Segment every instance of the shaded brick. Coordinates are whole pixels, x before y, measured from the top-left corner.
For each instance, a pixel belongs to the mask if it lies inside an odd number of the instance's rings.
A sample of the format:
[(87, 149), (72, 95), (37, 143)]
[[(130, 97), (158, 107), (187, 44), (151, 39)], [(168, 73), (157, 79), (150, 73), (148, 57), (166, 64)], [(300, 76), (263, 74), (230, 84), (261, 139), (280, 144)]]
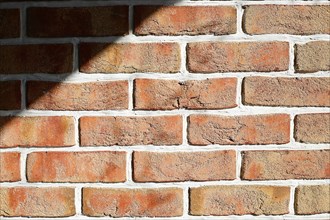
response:
[(187, 47), (187, 62), (188, 70), (194, 73), (198, 72), (203, 73), (226, 72), (250, 72), (255, 71), (260, 72), (281, 71), (288, 70), (289, 62), (289, 44), (286, 42), (199, 42), (197, 43), (189, 43)]
[(21, 82), (19, 81), (0, 81), (0, 109), (3, 110), (16, 110), (21, 109)]
[(103, 216), (118, 217), (168, 217), (181, 216), (183, 213), (183, 194), (181, 189), (175, 188), (142, 189), (117, 189), (95, 188), (83, 188), (83, 214), (89, 216), (99, 217)]
[(134, 152), (133, 163), (134, 161), (133, 174), (134, 181), (141, 182), (156, 182), (197, 181), (228, 180), (233, 180), (236, 176), (236, 155), (235, 151), (209, 151), (205, 152), (175, 152), (171, 153), (157, 152)]
[(15, 38), (20, 37), (20, 10), (18, 9), (1, 9), (0, 12), (0, 38)]
[(290, 117), (286, 114), (274, 114), (270, 115), (257, 115), (235, 116), (195, 115), (189, 116), (188, 135), (189, 143), (193, 145), (206, 145), (213, 144), (230, 145), (253, 144), (284, 144), (290, 142)]
[(20, 173), (20, 153), (18, 152), (2, 152), (4, 153), (0, 153), (0, 182), (12, 182), (19, 181), (21, 180)]

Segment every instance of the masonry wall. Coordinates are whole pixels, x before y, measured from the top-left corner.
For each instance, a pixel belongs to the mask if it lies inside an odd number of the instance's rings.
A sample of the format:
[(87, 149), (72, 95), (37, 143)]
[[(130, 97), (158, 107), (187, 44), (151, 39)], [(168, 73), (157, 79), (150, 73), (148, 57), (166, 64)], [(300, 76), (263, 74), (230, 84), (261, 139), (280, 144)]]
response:
[(330, 137), (330, 7), (328, 1), (160, 1), (134, 0), (110, 1), (20, 1), (0, 0), (0, 215), (4, 220), (16, 217), (79, 219), (138, 218), (195, 219), (328, 219), (330, 210), (330, 153), (329, 149)]

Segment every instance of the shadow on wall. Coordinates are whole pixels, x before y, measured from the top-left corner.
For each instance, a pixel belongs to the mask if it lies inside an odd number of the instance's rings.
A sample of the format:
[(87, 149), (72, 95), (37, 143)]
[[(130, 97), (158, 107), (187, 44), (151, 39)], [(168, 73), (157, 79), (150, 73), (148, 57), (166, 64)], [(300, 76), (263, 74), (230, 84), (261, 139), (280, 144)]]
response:
[[(175, 55), (176, 45), (169, 43), (141, 43), (137, 44), (123, 43), (115, 43), (121, 38), (129, 34), (129, 5), (86, 6), (80, 7), (79, 4), (66, 7), (41, 7), (45, 4), (41, 2), (36, 3), (26, 9), (26, 23), (24, 28), (26, 35), (23, 39), (24, 44), (19, 38), (19, 29), (13, 36), (7, 33), (8, 29), (16, 29), (9, 26), (19, 23), (19, 9), (2, 9), (1, 5), (7, 3), (0, 3), (0, 15), (16, 14), (16, 22), (9, 22), (4, 19), (0, 20), (0, 53), (0, 148), (17, 147), (17, 140), (8, 134), (19, 133), (29, 137), (36, 136), (51, 137), (51, 131), (35, 127), (35, 123), (42, 127), (43, 121), (37, 123), (31, 118), (27, 120), (17, 120), (17, 116), (27, 109), (38, 110), (75, 111), (88, 110), (107, 110), (128, 109), (128, 94), (117, 92), (123, 90), (128, 92), (128, 83), (123, 80), (119, 83), (111, 82), (85, 83), (79, 84), (60, 84), (71, 75), (78, 72), (87, 73), (120, 73), (153, 72), (168, 73), (179, 72), (180, 66), (174, 63), (180, 63), (179, 55)], [(134, 23), (131, 32), (135, 35), (157, 35), (165, 33), (153, 33), (144, 28), (145, 22), (149, 25), (155, 22), (151, 17), (156, 16), (158, 10), (167, 5), (171, 5), (181, 0), (175, 1), (158, 1), (158, 6), (134, 5), (133, 9)], [(44, 143), (36, 143), (21, 139), (22, 146), (45, 146)], [(72, 42), (79, 42), (76, 50)], [(78, 56), (79, 64), (74, 66)], [(176, 19), (174, 15), (167, 19)], [(156, 27), (161, 27), (157, 24), (152, 24)], [(18, 7), (22, 3), (17, 3)], [(17, 39), (8, 39), (14, 37)]]

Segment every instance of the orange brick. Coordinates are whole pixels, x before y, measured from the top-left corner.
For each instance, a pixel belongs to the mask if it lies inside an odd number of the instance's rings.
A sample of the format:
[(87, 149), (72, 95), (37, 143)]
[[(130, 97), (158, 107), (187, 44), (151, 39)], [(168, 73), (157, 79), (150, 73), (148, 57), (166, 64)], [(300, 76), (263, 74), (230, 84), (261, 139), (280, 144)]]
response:
[(121, 73), (150, 72), (173, 73), (179, 72), (181, 63), (180, 58), (180, 48), (178, 44), (174, 43), (140, 43), (136, 44), (130, 43), (114, 43), (110, 44), (100, 43), (84, 43), (79, 45), (80, 71), (87, 73)]
[(4, 188), (0, 188), (0, 201), (1, 207), (0, 212), (0, 216), (11, 217), (63, 217), (72, 216), (75, 214), (74, 193), (74, 188), (60, 188), (56, 187), (50, 188), (30, 188), (24, 187), (10, 188), (6, 188), (2, 187)]
[(301, 6), (293, 5), (254, 5), (250, 6), (246, 6), (244, 11), (245, 11), (243, 18), (243, 28), (246, 33), (251, 34), (291, 34), (300, 35), (323, 34), (330, 34), (330, 29), (329, 25), (330, 19), (330, 7), (326, 5), (317, 5), (309, 6), (305, 5)]
[(173, 153), (155, 152), (134, 152), (133, 163), (134, 161), (133, 169), (134, 181), (141, 182), (166, 182), (189, 181), (200, 181), (225, 180), (231, 180), (235, 179), (236, 171), (236, 155), (235, 151), (208, 151), (206, 152), (177, 152)]
[(144, 189), (117, 189), (95, 188), (83, 188), (83, 214), (89, 216), (99, 217), (103, 216), (118, 217), (168, 217), (181, 216), (183, 213), (183, 194), (181, 189), (175, 188)]
[(190, 191), (190, 215), (215, 215), (219, 216), (234, 215), (245, 215), (249, 214), (254, 215), (277, 215), (289, 213), (290, 187), (266, 186), (206, 186), (208, 187), (192, 188)]
[(320, 150), (300, 151), (293, 151), (284, 150), (280, 151), (247, 151), (243, 153), (242, 174), (242, 179), (253, 180), (273, 180), (296, 179), (326, 179), (330, 178), (330, 151)]
[(70, 83), (50, 82), (32, 81), (27, 83), (27, 99), (29, 109), (50, 110), (98, 110), (121, 109), (128, 109), (128, 81), (122, 81), (101, 82), (89, 83)]
[(86, 7), (62, 8), (34, 7), (27, 9), (27, 33), (29, 37), (89, 37), (91, 36), (98, 37), (116, 35), (124, 35), (128, 34), (128, 6), (103, 6), (99, 7)]
[(40, 152), (30, 153), (27, 158), (27, 178), (29, 182), (124, 182), (126, 179), (126, 152), (103, 152)]
[(21, 90), (20, 85), (21, 87), (21, 82), (19, 81), (1, 81), (0, 84), (0, 109), (3, 110), (17, 110), (21, 109)]
[(10, 74), (33, 73), (71, 73), (73, 70), (73, 48), (71, 44), (42, 44), (38, 45), (0, 45), (0, 58), (1, 62), (0, 69), (0, 74)]
[(182, 118), (179, 116), (166, 116), (144, 117), (137, 116), (139, 117), (82, 117), (80, 120), (80, 134), (81, 146), (95, 146), (118, 145), (150, 145), (148, 144), (157, 145), (177, 145), (182, 143)]
[(19, 181), (21, 180), (20, 173), (20, 153), (18, 152), (2, 152), (4, 153), (0, 153), (0, 182), (12, 182)]
[(71, 146), (75, 144), (74, 126), (74, 122), (72, 117), (58, 116), (52, 117), (0, 117), (0, 148), (13, 147), (58, 147)]
[(183, 108), (192, 109), (215, 109), (232, 108), (237, 106), (236, 101), (236, 96), (237, 78), (218, 78), (220, 79), (196, 80), (191, 80), (184, 82), (180, 82), (176, 80), (165, 80), (143, 79), (136, 79), (134, 82), (134, 109), (160, 110), (167, 110)]
[(251, 72), (255, 71), (260, 72), (281, 71), (288, 70), (289, 64), (289, 44), (286, 42), (199, 42), (197, 43), (189, 43), (187, 47), (187, 65), (190, 72), (197, 73), (232, 72)]
[(188, 137), (189, 143), (193, 145), (206, 145), (213, 144), (230, 145), (253, 144), (284, 144), (290, 142), (290, 117), (286, 114), (274, 114), (270, 115), (257, 115), (235, 116), (195, 115), (189, 116)]
[(15, 38), (20, 37), (20, 10), (18, 9), (1, 9), (0, 12), (0, 38)]
[(319, 107), (330, 106), (330, 101), (329, 97), (330, 93), (330, 78), (323, 77), (317, 78), (316, 77), (310, 78), (305, 77), (297, 78), (275, 77), (246, 77), (243, 82), (243, 104), (248, 105), (280, 106), (321, 106)]
[(219, 35), (236, 33), (236, 9), (233, 7), (205, 6), (207, 7), (197, 6), (192, 7), (190, 6), (136, 6), (134, 9), (134, 18), (135, 26), (134, 33), (137, 35), (191, 35), (210, 34)]

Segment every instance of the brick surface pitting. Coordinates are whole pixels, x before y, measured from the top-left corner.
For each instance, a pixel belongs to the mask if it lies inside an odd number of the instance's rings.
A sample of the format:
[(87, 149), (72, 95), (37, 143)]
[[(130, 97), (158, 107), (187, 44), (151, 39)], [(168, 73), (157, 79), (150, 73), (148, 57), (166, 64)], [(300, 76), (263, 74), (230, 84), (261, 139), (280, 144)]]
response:
[(141, 217), (145, 216), (150, 217), (170, 217), (181, 216), (183, 211), (182, 190), (178, 188), (140, 189), (118, 189), (96, 188), (83, 188), (83, 213), (88, 216), (92, 216), (99, 217), (103, 216), (118, 217)]

